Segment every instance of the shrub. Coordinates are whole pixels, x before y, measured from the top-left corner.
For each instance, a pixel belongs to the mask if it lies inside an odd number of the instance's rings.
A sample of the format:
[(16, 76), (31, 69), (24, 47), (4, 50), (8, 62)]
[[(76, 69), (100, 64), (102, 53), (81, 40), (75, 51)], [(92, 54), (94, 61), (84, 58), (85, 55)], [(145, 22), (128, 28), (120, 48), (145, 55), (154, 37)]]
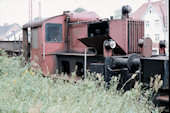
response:
[[(105, 85), (103, 78), (98, 76), (99, 74), (92, 73), (88, 73), (88, 76), (86, 80), (81, 80), (77, 82), (68, 82), (63, 80), (57, 79), (55, 81), (49, 77), (43, 77), (41, 70), (36, 70), (31, 67), (32, 63), (25, 63), (25, 62), (22, 56), (16, 57), (9, 57), (1, 50), (0, 63), (0, 113), (20, 113), (18, 112), (26, 113), (36, 113), (40, 112), (51, 113), (108, 113), (157, 113), (159, 109), (153, 105), (152, 101), (148, 100), (148, 95), (152, 92), (148, 89), (148, 94), (146, 94), (147, 91), (141, 89), (142, 84), (137, 82), (136, 83), (135, 88), (129, 91), (123, 92), (123, 90), (117, 90), (116, 88), (118, 84), (119, 77), (113, 77), (112, 80), (110, 89), (106, 90)], [(95, 80), (98, 78), (100, 80)], [(75, 73), (72, 73), (73, 76)]]

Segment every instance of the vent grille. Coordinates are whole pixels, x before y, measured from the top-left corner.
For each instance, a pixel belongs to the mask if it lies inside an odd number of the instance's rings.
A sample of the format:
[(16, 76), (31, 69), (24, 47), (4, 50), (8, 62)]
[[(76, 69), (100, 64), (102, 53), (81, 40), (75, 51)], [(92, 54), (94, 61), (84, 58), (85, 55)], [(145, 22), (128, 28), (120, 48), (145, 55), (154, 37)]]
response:
[(129, 55), (131, 53), (140, 53), (141, 51), (141, 49), (138, 45), (138, 40), (143, 37), (144, 37), (144, 23), (145, 22), (141, 21), (128, 20), (128, 51)]

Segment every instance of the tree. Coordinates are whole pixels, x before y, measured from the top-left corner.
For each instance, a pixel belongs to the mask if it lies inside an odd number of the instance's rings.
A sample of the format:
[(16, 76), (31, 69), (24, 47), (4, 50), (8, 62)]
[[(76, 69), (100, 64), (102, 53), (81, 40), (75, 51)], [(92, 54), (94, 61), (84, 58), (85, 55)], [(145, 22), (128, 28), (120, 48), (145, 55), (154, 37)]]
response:
[(79, 7), (74, 10), (72, 11), (74, 12), (81, 13), (86, 11), (84, 8), (80, 7)]

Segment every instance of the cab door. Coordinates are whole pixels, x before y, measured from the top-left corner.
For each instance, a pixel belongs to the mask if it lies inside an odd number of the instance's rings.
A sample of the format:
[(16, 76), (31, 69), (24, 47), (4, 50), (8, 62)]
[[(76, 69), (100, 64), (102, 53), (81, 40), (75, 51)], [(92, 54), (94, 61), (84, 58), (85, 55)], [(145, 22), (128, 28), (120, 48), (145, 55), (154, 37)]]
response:
[(43, 48), (42, 46), (43, 54), (43, 65), (42, 63), (43, 68), (43, 72), (45, 73), (49, 73), (51, 74), (56, 72), (57, 66), (58, 64), (57, 57), (56, 53), (59, 52), (63, 52), (65, 48), (65, 43), (63, 33), (64, 35), (63, 30), (64, 30), (63, 26), (63, 23), (52, 22), (48, 22), (43, 25), (45, 25), (44, 29), (45, 33), (44, 33), (45, 35), (43, 43), (42, 42)]
[(41, 66), (42, 59), (41, 55), (42, 56), (41, 46), (42, 48), (41, 43), (41, 27), (34, 27), (36, 28), (31, 28), (31, 34), (30, 43), (31, 41), (30, 46), (30, 51), (31, 61), (35, 61), (37, 63)]

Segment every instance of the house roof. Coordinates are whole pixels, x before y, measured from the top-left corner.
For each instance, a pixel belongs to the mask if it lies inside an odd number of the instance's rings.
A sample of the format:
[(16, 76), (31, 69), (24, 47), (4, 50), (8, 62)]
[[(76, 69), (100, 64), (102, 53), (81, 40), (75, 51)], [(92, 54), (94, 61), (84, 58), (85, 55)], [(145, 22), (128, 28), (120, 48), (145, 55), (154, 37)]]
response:
[(15, 31), (6, 36), (8, 38), (12, 37), (13, 36), (17, 33), (23, 30), (21, 29), (19, 29)]
[(0, 26), (0, 35), (5, 35), (14, 25), (18, 25), (20, 27), (18, 24), (14, 23), (14, 24), (4, 26)]
[(141, 19), (142, 16), (147, 9), (148, 7), (148, 3), (146, 3), (144, 4), (135, 11), (131, 16), (131, 18), (136, 19)]
[(165, 18), (166, 14), (166, 7), (165, 0), (159, 0), (161, 1), (151, 2), (151, 4), (147, 3), (144, 4), (135, 11), (131, 16), (131, 18), (136, 19), (141, 19), (143, 15), (150, 5), (154, 7), (154, 9), (158, 12), (161, 17), (162, 21), (163, 19), (164, 26), (166, 24), (165, 21), (166, 16)]
[(0, 26), (0, 35), (5, 35), (10, 29), (13, 25), (10, 25), (6, 26)]

